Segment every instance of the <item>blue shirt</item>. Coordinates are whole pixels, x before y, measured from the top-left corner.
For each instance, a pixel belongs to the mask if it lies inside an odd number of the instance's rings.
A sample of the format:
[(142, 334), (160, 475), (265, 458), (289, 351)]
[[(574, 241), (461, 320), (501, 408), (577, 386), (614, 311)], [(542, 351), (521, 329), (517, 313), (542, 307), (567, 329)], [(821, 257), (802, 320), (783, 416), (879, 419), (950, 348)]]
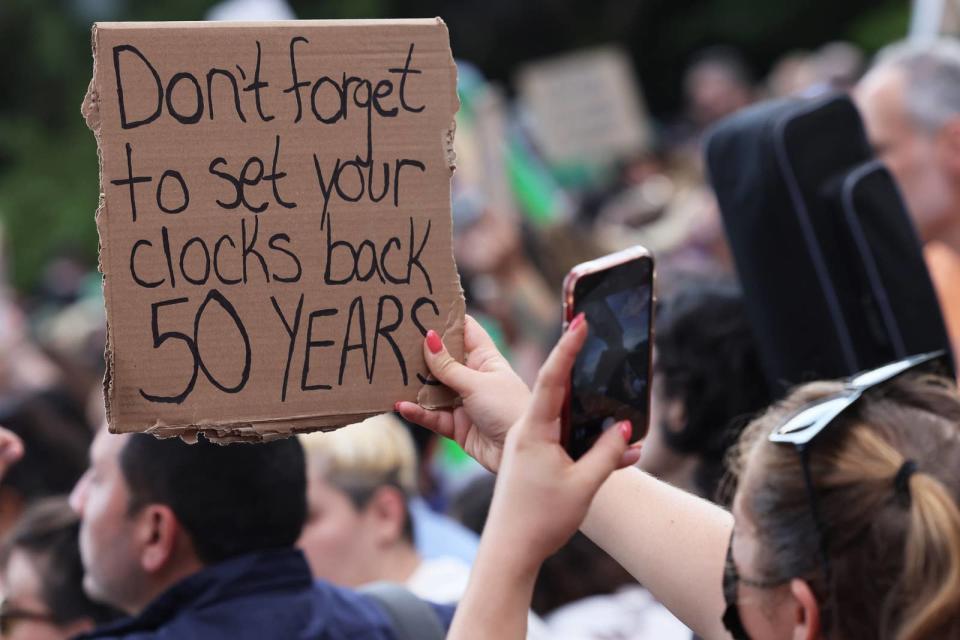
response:
[(421, 497), (414, 497), (408, 503), (409, 512), (413, 522), (415, 543), (418, 553), (427, 560), (449, 556), (457, 558), (472, 566), (476, 556), (480, 538), (472, 531), (448, 516), (435, 512)]
[[(176, 584), (156, 599), (139, 615), (116, 622), (81, 636), (76, 640), (219, 640), (308, 640), (396, 640), (388, 616), (370, 597), (321, 581), (314, 581), (302, 553), (291, 548), (248, 554), (208, 567)], [(446, 607), (435, 607), (445, 628), (449, 626), (453, 611)]]

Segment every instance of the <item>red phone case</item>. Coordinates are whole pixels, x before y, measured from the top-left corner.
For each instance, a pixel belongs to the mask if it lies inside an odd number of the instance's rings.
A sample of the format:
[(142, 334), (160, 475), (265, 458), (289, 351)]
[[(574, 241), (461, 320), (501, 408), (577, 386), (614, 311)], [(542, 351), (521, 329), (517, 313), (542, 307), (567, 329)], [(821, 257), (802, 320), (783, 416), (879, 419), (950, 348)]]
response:
[[(648, 249), (638, 245), (633, 247), (586, 262), (574, 266), (566, 276), (563, 283), (563, 330), (566, 331), (568, 325), (573, 320), (574, 294), (577, 282), (583, 277), (611, 269), (634, 260), (650, 260), (651, 315), (649, 325), (650, 362), (647, 369), (652, 377), (652, 365), (653, 343), (655, 334), (653, 309), (656, 302), (654, 258)], [(564, 405), (561, 418), (561, 442), (565, 449), (569, 439), (571, 380), (568, 376)], [(642, 425), (633, 425), (633, 435), (631, 442), (638, 440), (646, 435), (649, 427), (649, 410), (646, 423)], [(647, 383), (647, 406), (650, 407), (650, 397), (652, 384)]]

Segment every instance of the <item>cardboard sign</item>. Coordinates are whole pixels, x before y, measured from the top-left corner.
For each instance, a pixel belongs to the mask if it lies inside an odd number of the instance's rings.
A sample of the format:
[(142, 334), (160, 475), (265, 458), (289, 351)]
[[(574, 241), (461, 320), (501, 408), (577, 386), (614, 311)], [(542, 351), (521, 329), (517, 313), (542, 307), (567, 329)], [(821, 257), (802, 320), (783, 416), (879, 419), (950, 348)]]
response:
[(525, 104), (534, 115), (537, 137), (547, 158), (555, 164), (579, 163), (584, 161), (607, 162), (644, 151), (650, 145), (651, 137), (646, 109), (629, 59), (624, 51), (610, 47), (578, 52), (526, 65), (520, 72), (517, 79), (518, 89)]
[(463, 298), (451, 248), (450, 187), (454, 114), (457, 110), (456, 75), (445, 24), (438, 20), (269, 22), (265, 23), (99, 23), (93, 29), (94, 75), (82, 110), (99, 143), (102, 195), (97, 217), (108, 324), (106, 406), (111, 431), (193, 436), (200, 431), (217, 440), (260, 439), (348, 424), (391, 409), (397, 400), (418, 400), (426, 406), (450, 406), (452, 395), (427, 377), (421, 344), (428, 329), (437, 330), (455, 357), (462, 357)]

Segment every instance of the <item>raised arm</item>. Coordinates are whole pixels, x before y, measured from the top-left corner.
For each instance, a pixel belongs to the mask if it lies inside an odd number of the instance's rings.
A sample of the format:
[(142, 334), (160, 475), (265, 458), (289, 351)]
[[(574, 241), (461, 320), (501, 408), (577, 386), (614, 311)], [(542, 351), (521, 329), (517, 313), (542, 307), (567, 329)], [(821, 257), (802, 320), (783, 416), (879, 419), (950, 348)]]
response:
[(613, 473), (602, 486), (593, 500), (581, 530), (628, 571), (680, 620), (705, 639), (729, 638), (721, 623), (724, 607), (722, 581), (725, 553), (733, 525), (733, 518), (729, 512), (709, 502), (654, 478), (636, 468), (628, 468)]
[[(649, 476), (634, 468), (615, 472), (597, 492), (581, 530), (624, 567), (681, 620), (704, 638), (728, 638), (719, 620), (723, 610), (722, 575), (725, 550), (732, 527), (732, 517), (727, 511)], [(400, 403), (397, 410), (408, 419), (456, 440), (468, 453), (493, 472), (498, 470), (508, 430), (518, 421), (528, 405), (530, 393), (479, 325), (468, 317), (465, 333), (466, 365), (455, 362), (436, 337), (432, 349), (427, 339), (423, 353), (433, 375), (459, 393), (464, 400), (463, 406), (453, 411), (428, 411), (412, 403)], [(523, 563), (517, 559), (507, 569), (523, 570)]]
[(592, 498), (604, 480), (618, 467), (636, 463), (640, 450), (627, 448), (631, 431), (628, 422), (610, 428), (582, 458), (574, 463), (560, 444), (560, 414), (573, 361), (587, 333), (582, 318), (561, 339), (540, 371), (531, 400), (519, 421), (509, 430), (491, 507), (467, 590), (459, 604), (448, 638), (455, 640), (525, 638), (527, 616), (538, 571), (544, 559), (558, 550), (576, 530), (583, 520)]

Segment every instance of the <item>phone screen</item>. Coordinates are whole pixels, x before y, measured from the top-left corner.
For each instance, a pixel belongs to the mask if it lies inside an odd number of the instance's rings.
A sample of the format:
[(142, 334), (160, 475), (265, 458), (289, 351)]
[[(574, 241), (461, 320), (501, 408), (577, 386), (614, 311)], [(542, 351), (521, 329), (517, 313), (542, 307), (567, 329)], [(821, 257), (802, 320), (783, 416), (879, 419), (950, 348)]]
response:
[(588, 323), (588, 336), (576, 360), (572, 371), (567, 450), (573, 458), (578, 458), (588, 450), (605, 429), (622, 420), (630, 420), (633, 426), (633, 441), (643, 437), (648, 423), (649, 403), (650, 346), (652, 307), (652, 259), (639, 258), (597, 273), (582, 276), (575, 284), (573, 317), (583, 312)]

